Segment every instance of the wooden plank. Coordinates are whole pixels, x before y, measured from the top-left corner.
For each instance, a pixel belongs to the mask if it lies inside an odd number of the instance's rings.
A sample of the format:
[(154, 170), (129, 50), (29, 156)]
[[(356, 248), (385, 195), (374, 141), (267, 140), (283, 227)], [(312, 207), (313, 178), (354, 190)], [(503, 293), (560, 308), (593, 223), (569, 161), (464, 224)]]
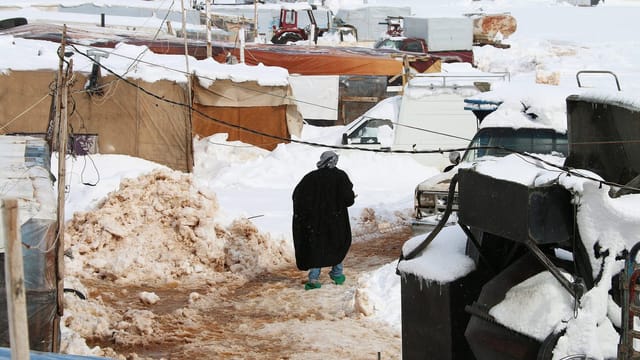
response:
[(380, 101), (379, 97), (375, 97), (357, 96), (343, 96), (339, 99), (344, 102), (371, 102), (376, 103)]
[(22, 253), (22, 245), (19, 222), (18, 221), (18, 201), (15, 199), (4, 199), (3, 206), (5, 225), (5, 277), (7, 300), (7, 305), (8, 321), (11, 350), (11, 358), (21, 360), (30, 358), (29, 349), (29, 335), (26, 305), (26, 295), (24, 277), (24, 271)]

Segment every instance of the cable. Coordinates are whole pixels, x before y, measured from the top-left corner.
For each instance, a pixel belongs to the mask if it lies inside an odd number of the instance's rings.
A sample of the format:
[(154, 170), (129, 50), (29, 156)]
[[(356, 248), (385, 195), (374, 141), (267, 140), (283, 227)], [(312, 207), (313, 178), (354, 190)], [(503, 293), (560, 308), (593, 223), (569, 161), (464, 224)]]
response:
[[(229, 127), (242, 130), (251, 133), (281, 141), (333, 149), (365, 151), (387, 153), (412, 154), (427, 154), (442, 153), (454, 151), (458, 151), (477, 150), (482, 149), (487, 150), (492, 149), (505, 151), (518, 154), (529, 157), (555, 168), (559, 169), (571, 176), (575, 176), (594, 181), (603, 184), (640, 192), (640, 189), (592, 177), (579, 173), (574, 170), (564, 166), (560, 166), (547, 161), (534, 155), (519, 151), (499, 146), (487, 146), (456, 148), (452, 149), (420, 150), (397, 150), (339, 146), (298, 140), (265, 133), (249, 128), (214, 118), (205, 113), (194, 108), (187, 104), (165, 98), (151, 92), (143, 87), (124, 78), (102, 64), (97, 64), (126, 83), (138, 89), (144, 93), (161, 101), (186, 108), (202, 116), (207, 119)], [(89, 56), (79, 51), (74, 45), (69, 45), (82, 55), (92, 60)]]
[[(232, 85), (243, 89), (256, 92), (260, 94), (276, 97), (281, 99), (284, 98), (289, 98), (298, 103), (303, 104), (334, 111), (338, 111), (336, 108), (296, 99), (288, 97), (289, 96), (276, 95), (267, 91), (262, 91), (254, 88), (250, 88), (242, 85), (238, 83), (232, 82)], [(137, 62), (182, 74), (186, 76), (192, 75), (182, 70), (169, 67), (164, 65), (142, 60), (121, 54), (109, 53), (112, 55), (120, 57), (126, 59), (137, 61)], [(200, 78), (213, 81), (218, 80), (205, 76), (199, 75)], [(79, 92), (86, 92), (83, 90)], [(119, 81), (115, 80), (111, 82)], [(87, 56), (82, 53), (82, 55)], [(128, 71), (124, 73), (126, 74)]]
[[(80, 174), (81, 178), (81, 182), (83, 185), (92, 186), (96, 186), (100, 181), (100, 174), (99, 170), (90, 154), (86, 154), (83, 158), (84, 158), (84, 162), (83, 167)], [(91, 161), (95, 170), (97, 176), (97, 180), (93, 183), (91, 183), (84, 181), (84, 174), (87, 162), (87, 157)]]
[(50, 93), (48, 93), (31, 105), (19, 114), (0, 127), (0, 131), (4, 134), (7, 134), (4, 131), (8, 126), (17, 120), (22, 116), (33, 109), (35, 107), (42, 102), (46, 98), (50, 96)]
[[(207, 119), (229, 127), (239, 129), (247, 132), (281, 141), (290, 142), (315, 146), (348, 150), (359, 150), (372, 152), (399, 153), (413, 154), (418, 153), (443, 153), (449, 151), (463, 151), (467, 148), (462, 148), (450, 150), (444, 150), (440, 149), (436, 150), (393, 150), (352, 147), (338, 146), (298, 140), (265, 133), (239, 125), (230, 123), (223, 120), (217, 119), (212, 117), (207, 114), (192, 107), (188, 104), (164, 98), (151, 92), (143, 87), (123, 77), (104, 65), (96, 62), (101, 67), (126, 83), (138, 89), (144, 93), (161, 101), (171, 104), (183, 107), (202, 116)], [(78, 53), (94, 61), (92, 58), (78, 50), (72, 43), (70, 46), (74, 48)]]

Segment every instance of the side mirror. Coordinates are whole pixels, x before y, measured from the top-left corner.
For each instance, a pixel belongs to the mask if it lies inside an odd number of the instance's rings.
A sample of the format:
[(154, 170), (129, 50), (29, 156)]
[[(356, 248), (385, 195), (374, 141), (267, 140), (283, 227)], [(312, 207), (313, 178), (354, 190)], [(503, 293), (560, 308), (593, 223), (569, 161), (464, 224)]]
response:
[(343, 145), (347, 145), (348, 143), (348, 138), (347, 133), (343, 133), (342, 136), (342, 143)]
[(460, 161), (461, 160), (461, 156), (459, 152), (457, 151), (453, 151), (449, 153), (449, 160), (453, 165), (457, 165)]

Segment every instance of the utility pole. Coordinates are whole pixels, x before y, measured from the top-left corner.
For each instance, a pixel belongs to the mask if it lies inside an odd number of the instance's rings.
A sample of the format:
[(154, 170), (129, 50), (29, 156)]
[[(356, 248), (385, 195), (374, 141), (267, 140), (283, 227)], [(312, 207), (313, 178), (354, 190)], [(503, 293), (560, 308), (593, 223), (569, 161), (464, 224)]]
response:
[(206, 4), (205, 8), (206, 15), (207, 37), (207, 58), (211, 58), (212, 57), (211, 28), (211, 17), (210, 6), (211, 0), (206, 0)]
[(58, 114), (56, 117), (58, 121), (57, 141), (58, 159), (57, 196), (57, 240), (55, 245), (56, 253), (57, 304), (58, 315), (62, 316), (64, 313), (64, 251), (65, 199), (65, 186), (67, 136), (67, 115), (68, 87), (70, 84), (70, 77), (72, 73), (73, 61), (70, 59), (66, 70), (63, 70), (66, 42), (66, 35), (67, 29), (65, 24), (63, 30), (63, 34), (61, 44), (59, 51), (60, 64), (58, 76), (60, 87), (57, 88), (58, 108), (57, 106)]
[(258, 6), (257, 8), (258, 1), (256, 0), (254, 0), (254, 39), (257, 39), (259, 34), (258, 27)]
[(188, 43), (186, 29), (186, 10), (184, 6), (184, 0), (181, 0), (182, 10), (182, 24), (184, 44), (185, 60), (186, 64), (187, 82), (188, 110), (187, 137), (187, 147), (188, 145), (187, 154), (187, 170), (191, 172), (193, 165), (192, 126), (192, 110), (193, 106), (192, 93), (192, 78), (190, 73), (189, 58), (188, 47)]

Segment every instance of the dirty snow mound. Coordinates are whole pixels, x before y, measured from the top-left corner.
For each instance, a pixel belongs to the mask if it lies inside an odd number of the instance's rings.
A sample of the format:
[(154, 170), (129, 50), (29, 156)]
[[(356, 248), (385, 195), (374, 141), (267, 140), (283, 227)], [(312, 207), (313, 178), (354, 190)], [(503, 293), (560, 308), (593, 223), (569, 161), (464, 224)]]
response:
[(67, 259), (66, 270), (69, 275), (109, 280), (121, 284), (158, 283), (205, 280), (219, 277), (216, 273), (229, 271), (251, 276), (271, 267), (291, 263), (291, 255), (284, 242), (268, 241), (267, 235), (261, 234), (248, 220), (237, 220), (227, 229), (214, 221), (219, 209), (215, 194), (193, 187), (191, 175), (167, 170), (158, 170), (138, 178), (123, 180), (118, 191), (112, 192), (95, 211), (76, 213), (67, 227), (66, 253), (72, 260)]

